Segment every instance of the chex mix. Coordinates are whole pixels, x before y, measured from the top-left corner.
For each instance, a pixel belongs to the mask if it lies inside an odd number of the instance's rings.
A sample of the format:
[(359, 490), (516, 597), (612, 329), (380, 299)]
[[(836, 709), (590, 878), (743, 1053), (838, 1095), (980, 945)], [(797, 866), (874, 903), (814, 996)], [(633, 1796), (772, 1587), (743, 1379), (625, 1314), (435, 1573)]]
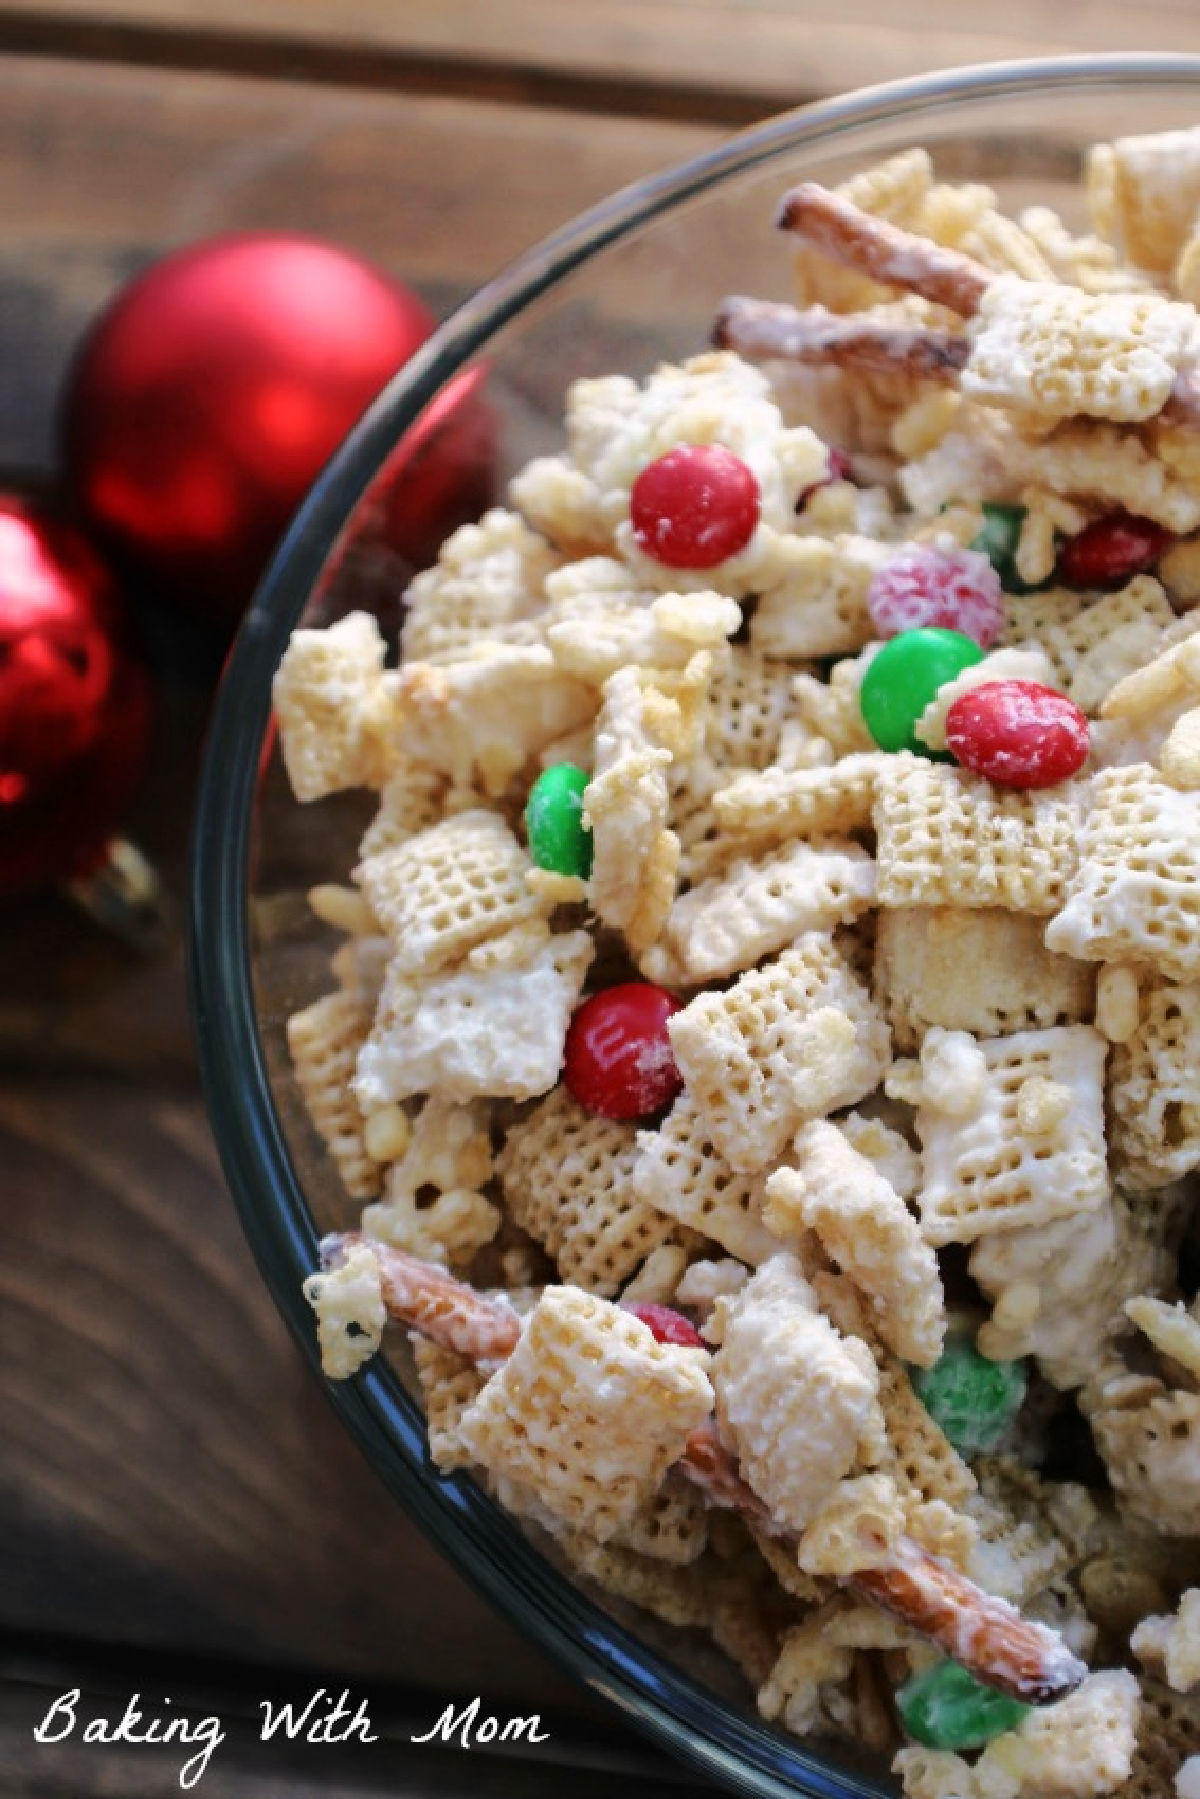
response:
[(397, 666), (370, 615), (295, 632), (274, 683), (283, 755), (299, 801), (366, 786), (379, 800), (356, 862), (310, 900), (338, 940), (327, 991), (288, 1024), (297, 1085), (362, 1224), (329, 1239), (307, 1285), (329, 1377), (351, 1378), (397, 1324), (412, 1334), (435, 1467), (470, 1471), (586, 1584), (717, 1640), (781, 1728), (887, 1756), (911, 1799), (1196, 1799), (1200, 1792), (1200, 293), (1200, 128), (1097, 145), (1087, 161), (1088, 235), (1038, 205), (1009, 218), (985, 185), (944, 183), (918, 148), (829, 189), (806, 183), (781, 197), (777, 223), (795, 245), (792, 301), (729, 296), (691, 362), (571, 386), (561, 450), (527, 464), (498, 508), (453, 536), (408, 591)]

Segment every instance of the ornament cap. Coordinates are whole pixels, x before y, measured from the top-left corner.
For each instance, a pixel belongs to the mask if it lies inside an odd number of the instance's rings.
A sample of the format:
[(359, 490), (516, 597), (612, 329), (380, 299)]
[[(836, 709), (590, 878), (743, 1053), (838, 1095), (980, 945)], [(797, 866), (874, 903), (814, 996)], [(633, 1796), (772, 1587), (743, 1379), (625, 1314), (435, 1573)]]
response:
[(63, 891), (101, 926), (143, 954), (160, 948), (167, 936), (174, 912), (157, 870), (138, 847), (126, 838), (112, 837), (103, 848), (100, 858), (87, 874), (64, 883)]

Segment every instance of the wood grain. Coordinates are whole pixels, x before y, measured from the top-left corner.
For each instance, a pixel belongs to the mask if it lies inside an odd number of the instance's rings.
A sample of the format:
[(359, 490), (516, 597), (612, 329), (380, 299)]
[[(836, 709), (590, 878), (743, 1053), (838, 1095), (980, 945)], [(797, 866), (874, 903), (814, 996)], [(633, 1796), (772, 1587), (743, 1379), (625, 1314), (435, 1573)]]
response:
[[(410, 1526), (346, 1438), (291, 1345), (242, 1243), (197, 1095), (184, 992), (181, 919), (164, 951), (138, 959), (52, 897), (0, 907), (0, 1062), (10, 1074), (0, 1099), (7, 1251), (0, 1283), (0, 1396), (7, 1428), (0, 1492), (0, 1634), (27, 1632), (337, 1670), (448, 1694), (477, 1691), (579, 1717), (588, 1711), (579, 1691), (475, 1598)], [(534, 110), (25, 58), (0, 61), (0, 460), (46, 481), (53, 471), (52, 403), (87, 319), (131, 271), (171, 244), (217, 229), (266, 224), (315, 231), (377, 257), (442, 304), (612, 187), (712, 141), (713, 132), (664, 125), (588, 124)], [(158, 599), (147, 618), (164, 690), (154, 768), (129, 829), (157, 859), (180, 903), (195, 769), (218, 651)], [(14, 1774), (11, 1792), (83, 1791), (82, 1769), (50, 1774)], [(108, 1791), (153, 1789), (118, 1773)], [(497, 206), (494, 169), (515, 173)]]
[[(584, 1736), (543, 1710), (538, 1731), (550, 1740), (533, 1748), (471, 1747), (414, 1744), (410, 1739), (431, 1729), (441, 1707), (398, 1710), (394, 1700), (353, 1687), (350, 1705), (366, 1697), (374, 1742), (314, 1746), (260, 1738), (261, 1698), (304, 1706), (316, 1685), (265, 1679), (242, 1690), (178, 1679), (171, 1667), (134, 1668), (123, 1670), (125, 1681), (88, 1679), (88, 1670), (25, 1668), (0, 1689), (0, 1794), (5, 1799), (112, 1799), (168, 1799), (179, 1794), (179, 1768), (196, 1746), (88, 1746), (78, 1740), (87, 1719), (119, 1719), (131, 1692), (141, 1690), (144, 1725), (152, 1715), (185, 1717), (194, 1733), (203, 1719), (216, 1716), (224, 1737), (208, 1763), (197, 1789), (211, 1799), (367, 1799), (386, 1794), (415, 1799), (500, 1799), (518, 1792), (522, 1799), (558, 1799), (567, 1784), (573, 1799), (609, 1799), (617, 1779), (630, 1799), (677, 1799), (681, 1793), (709, 1793), (692, 1776), (614, 1730), (602, 1740)], [(76, 1733), (58, 1745), (40, 1745), (31, 1735), (59, 1695), (79, 1686)], [(163, 1692), (173, 1699), (169, 1710), (160, 1703)]]
[(0, 8), (0, 40), (48, 47), (56, 31), (92, 54), (176, 56), (198, 63), (207, 51), (213, 66), (264, 66), (268, 57), (292, 74), (323, 66), (331, 78), (399, 85), (457, 84), (464, 69), (474, 83), (506, 75), (508, 97), (540, 98), (577, 107), (601, 84), (612, 110), (645, 110), (647, 104), (733, 123), (807, 99), (933, 68), (1038, 55), (1145, 50), (1200, 51), (1200, 18), (1186, 0), (1144, 0), (1136, 9), (1118, 0), (1085, 0), (1053, 10), (1038, 0), (1016, 0), (1000, 12), (977, 4), (948, 8), (938, 0), (910, 0), (901, 10), (883, 0), (852, 0), (833, 9), (805, 0), (579, 0), (403, 0), (341, 0), (336, 8), (321, 0), (210, 0), (200, 16), (192, 0), (13, 0)]
[[(615, 188), (717, 141), (720, 133), (698, 126), (575, 119), (537, 109), (382, 94), (343, 93), (310, 86), (0, 56), (0, 212), (5, 246), (54, 248), (85, 266), (103, 249), (112, 258), (111, 283), (140, 255), (208, 231), (269, 225), (328, 234), (413, 279), (476, 284), (498, 266)], [(489, 173), (503, 166), (503, 205)]]
[[(184, 998), (181, 930), (152, 958), (134, 958), (54, 899), (0, 907), (0, 1151), (7, 1233), (0, 1282), (0, 1396), (6, 1435), (0, 1474), (0, 1637), (55, 1635), (103, 1656), (120, 1644), (152, 1657), (183, 1649), (227, 1666), (330, 1670), (446, 1697), (471, 1693), (611, 1732), (611, 1720), (474, 1596), (410, 1526), (344, 1434), (286, 1335), (243, 1245), (198, 1097)], [(374, 257), (442, 307), (613, 189), (715, 144), (725, 128), (810, 96), (947, 63), (1079, 49), (1200, 48), (1200, 18), (1184, 0), (1083, 0), (1057, 11), (1022, 0), (1004, 10), (849, 0), (834, 13), (803, 0), (217, 0), (0, 0), (0, 470), (48, 485), (57, 468), (52, 416), (70, 356), (89, 320), (130, 274), (169, 246), (221, 229), (263, 226), (313, 231)], [(440, 1753), (419, 1758), (401, 1735), (369, 1762), (315, 1767), (312, 1751), (264, 1755), (245, 1732), (203, 1785), (211, 1799), (353, 1798), (375, 1792), (547, 1795), (563, 1778)], [(158, 598), (146, 615), (165, 697), (154, 769), (131, 825), (181, 898), (195, 765), (219, 650)], [(38, 1750), (29, 1735), (47, 1686), (0, 1667), (0, 1799), (115, 1793), (138, 1799), (178, 1791), (175, 1768), (141, 1751)], [(568, 1778), (581, 1799), (612, 1790), (612, 1769)], [(631, 1795), (658, 1793), (623, 1771)]]
[(0, 1164), (6, 1172), (6, 1252), (0, 1278), (0, 1405), (7, 1439), (0, 1485), (0, 1630), (50, 1632), (282, 1664), (318, 1666), (452, 1693), (481, 1690), (500, 1703), (536, 1692), (563, 1713), (586, 1710), (577, 1689), (473, 1597), (410, 1525), (345, 1436), (291, 1343), (250, 1261), (221, 1181), (203, 1112), (194, 1095), (165, 1099), (145, 1086), (93, 1080), (9, 1084), (0, 1097)]

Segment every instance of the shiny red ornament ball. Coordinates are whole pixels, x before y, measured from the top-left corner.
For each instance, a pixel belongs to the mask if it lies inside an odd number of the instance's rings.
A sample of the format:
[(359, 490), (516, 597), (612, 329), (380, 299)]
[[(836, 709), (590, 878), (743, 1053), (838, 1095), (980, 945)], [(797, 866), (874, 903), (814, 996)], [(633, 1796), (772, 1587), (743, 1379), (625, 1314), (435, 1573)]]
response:
[(959, 697), (946, 715), (946, 743), (961, 766), (1002, 786), (1024, 790), (1046, 788), (1072, 777), (1085, 765), (1091, 748), (1088, 717), (1066, 696), (1037, 682), (1008, 680), (980, 684)]
[(673, 1308), (664, 1305), (646, 1302), (629, 1304), (623, 1307), (649, 1328), (657, 1342), (683, 1347), (706, 1348), (704, 1340), (694, 1325), (682, 1314)]
[[(153, 583), (163, 598), (231, 622), (245, 606), (281, 534), (313, 480), (369, 403), (432, 331), (434, 318), (413, 292), (357, 256), (315, 239), (284, 233), (245, 233), (214, 238), (169, 254), (131, 282), (93, 326), (69, 375), (61, 424), (64, 462), (73, 496), (95, 536), (130, 571)], [(460, 390), (464, 421), (443, 410), (437, 459), (426, 440), (420, 492), (409, 464), (403, 510), (387, 521), (394, 548), (424, 552), (461, 519), (445, 502), (491, 448), (474, 386)], [(458, 441), (450, 426), (468, 427)]]
[(667, 1030), (667, 1020), (680, 1008), (677, 1000), (665, 990), (648, 983), (632, 982), (605, 989), (586, 1000), (576, 1011), (569, 1026), (565, 1047), (564, 1080), (569, 1092), (586, 1109), (611, 1119), (628, 1120), (646, 1117), (665, 1109), (683, 1085)]
[(1153, 567), (1174, 541), (1172, 533), (1151, 520), (1117, 510), (1094, 519), (1061, 547), (1056, 566), (1056, 578), (1067, 586), (1084, 589), (1110, 589), (1120, 587), (1136, 575)]
[(706, 569), (716, 566), (744, 549), (753, 535), (760, 517), (760, 488), (750, 467), (730, 451), (718, 445), (683, 445), (647, 465), (636, 478), (630, 495), (630, 518), (635, 541), (644, 553), (672, 569)]
[(149, 676), (131, 649), (127, 621), (112, 578), (82, 534), (33, 504), (0, 495), (0, 892), (10, 893), (87, 875), (97, 866), (148, 764), (152, 708)]

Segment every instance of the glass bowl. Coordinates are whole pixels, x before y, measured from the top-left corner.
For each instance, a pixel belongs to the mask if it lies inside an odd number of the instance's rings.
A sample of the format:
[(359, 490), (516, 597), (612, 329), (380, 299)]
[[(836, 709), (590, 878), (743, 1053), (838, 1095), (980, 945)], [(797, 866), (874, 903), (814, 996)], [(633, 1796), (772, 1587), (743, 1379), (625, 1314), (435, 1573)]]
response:
[[(833, 183), (905, 146), (924, 143), (942, 176), (990, 183), (1007, 209), (1042, 201), (1083, 226), (1078, 181), (1083, 149), (1097, 138), (1190, 125), (1200, 116), (1200, 58), (1160, 56), (1058, 60), (962, 70), (863, 91), (781, 116), (678, 168), (622, 191), (548, 239), (470, 299), (384, 391), (323, 473), (286, 536), (244, 622), (216, 705), (197, 809), (192, 900), (193, 996), (201, 1062), (215, 1133), (248, 1238), (276, 1302), (310, 1360), (317, 1361), (311, 1315), (300, 1293), (324, 1230), (350, 1224), (354, 1214), (300, 1104), (283, 1045), (286, 1016), (328, 990), (331, 935), (310, 916), (303, 895), (316, 882), (344, 879), (369, 812), (355, 795), (301, 808), (291, 800), (272, 744), (270, 683), (293, 628), (367, 605), (394, 631), (398, 596), (410, 571), (380, 541), (381, 496), (402, 514), (407, 496), (424, 501), (422, 446), (449, 384), (485, 380), (497, 436), (500, 484), (532, 455), (560, 447), (565, 389), (577, 375), (634, 374), (704, 348), (715, 306), (729, 290), (788, 299), (789, 249), (770, 226), (776, 197), (801, 178)], [(799, 1741), (761, 1721), (743, 1684), (711, 1650), (587, 1592), (465, 1476), (440, 1477), (427, 1459), (423, 1421), (402, 1366), (378, 1357), (351, 1381), (331, 1386), (332, 1402), (374, 1466), (457, 1568), (516, 1624), (637, 1724), (730, 1789), (750, 1794), (878, 1794), (895, 1791), (885, 1768), (840, 1749)]]

